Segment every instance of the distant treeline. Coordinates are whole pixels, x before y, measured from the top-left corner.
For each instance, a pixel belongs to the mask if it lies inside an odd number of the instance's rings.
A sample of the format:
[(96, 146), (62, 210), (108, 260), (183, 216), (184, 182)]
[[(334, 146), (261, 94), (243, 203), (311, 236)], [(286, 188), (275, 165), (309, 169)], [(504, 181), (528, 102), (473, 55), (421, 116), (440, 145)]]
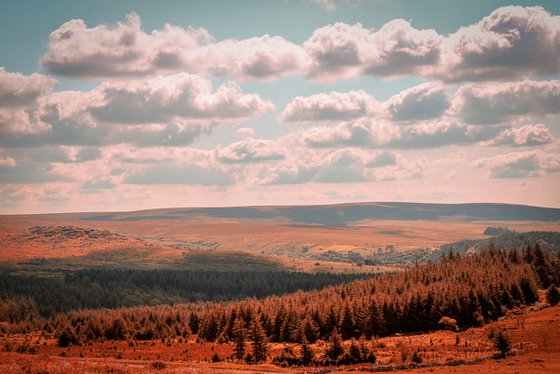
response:
[[(520, 248), (524, 248), (529, 245), (534, 246), (537, 242), (550, 254), (556, 254), (560, 253), (560, 232), (544, 231), (535, 231), (520, 233), (508, 230), (509, 232), (500, 234), (491, 238), (476, 240), (463, 240), (447, 244), (441, 246), (440, 250), (432, 253), (432, 259), (438, 259), (444, 254), (448, 254), (450, 251), (461, 254), (465, 254), (471, 247), (478, 251), (487, 249), (492, 245), (498, 248), (510, 248), (515, 247)], [(488, 233), (485, 231), (485, 235)]]
[(513, 234), (518, 233), (514, 230), (511, 230), (506, 227), (507, 228), (504, 228), (500, 226), (496, 227), (492, 226), (488, 226), (483, 233), (483, 235), (492, 236), (497, 236), (507, 234)]
[(252, 297), (261, 298), (272, 295), (281, 295), (301, 290), (308, 291), (366, 278), (372, 276), (367, 274), (339, 274), (319, 273), (315, 274), (281, 271), (266, 272), (254, 271), (207, 271), (102, 269), (87, 269), (68, 273), (61, 279), (30, 276), (22, 277), (5, 272), (0, 274), (0, 300), (22, 297), (34, 300), (39, 313), (43, 318), (55, 313), (79, 309), (113, 308), (140, 305), (149, 305), (172, 304), (203, 301), (218, 302), (232, 300), (239, 300)]

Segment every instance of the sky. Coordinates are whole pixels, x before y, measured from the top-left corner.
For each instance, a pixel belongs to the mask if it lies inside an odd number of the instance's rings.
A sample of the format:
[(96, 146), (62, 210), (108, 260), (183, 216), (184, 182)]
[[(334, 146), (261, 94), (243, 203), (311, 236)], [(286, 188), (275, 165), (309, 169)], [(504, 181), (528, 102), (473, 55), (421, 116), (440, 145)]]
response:
[(560, 207), (560, 1), (325, 0), (229, 1), (4, 1), (0, 3), (0, 214), (133, 210), (169, 207), (318, 204), (373, 201), (398, 201), (444, 203), (492, 202)]

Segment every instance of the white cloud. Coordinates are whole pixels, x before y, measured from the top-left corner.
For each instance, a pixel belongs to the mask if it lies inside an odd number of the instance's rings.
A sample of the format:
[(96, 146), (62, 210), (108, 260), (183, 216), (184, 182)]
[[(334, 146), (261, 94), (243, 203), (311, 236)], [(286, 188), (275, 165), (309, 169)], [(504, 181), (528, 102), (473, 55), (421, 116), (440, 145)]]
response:
[(210, 36), (204, 29), (184, 29), (180, 27), (167, 24), (161, 30), (154, 30), (150, 35), (142, 31), (140, 17), (133, 12), (127, 16), (126, 22), (120, 22), (113, 26), (101, 25), (89, 28), (82, 19), (74, 19), (65, 23), (50, 34), (48, 48), (40, 63), (46, 67), (48, 71), (54, 74), (86, 79), (115, 77), (138, 76), (165, 71), (176, 71), (185, 67), (188, 53), (200, 44), (210, 40)]
[(401, 126), (390, 122), (361, 120), (354, 122), (343, 123), (333, 127), (314, 127), (304, 130), (300, 137), (307, 146), (318, 148), (358, 147), (367, 148), (389, 148), (412, 149), (433, 148), (456, 144), (471, 144), (489, 140), (493, 138), (500, 132), (501, 128), (484, 126), (463, 125), (454, 121), (446, 120), (420, 123), (415, 125)]
[(344, 93), (338, 92), (321, 93), (306, 97), (299, 96), (295, 98), (289, 103), (278, 117), (279, 121), (290, 122), (334, 121), (356, 119), (381, 112), (381, 105), (373, 96), (362, 90), (358, 91), (352, 91)]
[[(82, 92), (75, 91), (52, 92), (41, 96), (39, 100), (29, 104), (44, 127), (41, 134), (30, 133), (20, 134), (19, 128), (0, 126), (1, 135), (0, 142), (3, 146), (39, 146), (47, 144), (82, 145), (101, 145), (127, 143), (143, 146), (163, 145), (172, 146), (183, 146), (189, 144), (201, 135), (210, 132), (213, 126), (224, 124), (239, 124), (249, 119), (257, 117), (274, 108), (271, 102), (262, 100), (258, 95), (245, 93), (234, 82), (226, 82), (214, 90), (211, 81), (198, 76), (184, 73), (131, 81), (106, 81), (90, 91)], [(5, 113), (12, 113), (12, 107), (5, 110), (0, 106), (0, 117)], [(19, 126), (21, 122), (14, 122)]]
[(542, 176), (548, 173), (555, 173), (560, 172), (560, 155), (556, 154), (550, 154), (540, 151), (530, 151), (504, 154), (480, 159), (474, 162), (476, 166), (490, 169), (490, 178), (524, 178)]
[(303, 75), (309, 63), (307, 55), (301, 46), (292, 43), (279, 36), (265, 35), (241, 40), (229, 39), (197, 48), (191, 54), (189, 65), (193, 70), (209, 76), (233, 76), (243, 80), (275, 80), (282, 76)]
[(228, 164), (241, 163), (248, 163), (272, 161), (284, 159), (284, 152), (277, 146), (275, 142), (270, 140), (256, 139), (249, 137), (239, 142), (233, 143), (225, 147), (218, 146), (216, 149), (216, 157), (220, 162)]
[(285, 75), (304, 74), (308, 63), (308, 58), (302, 47), (288, 41), (281, 37), (265, 35), (241, 40), (231, 39), (215, 42), (210, 34), (204, 29), (184, 28), (168, 24), (147, 34), (142, 30), (139, 16), (132, 12), (127, 17), (126, 22), (120, 22), (113, 26), (101, 25), (89, 28), (82, 19), (75, 19), (67, 22), (51, 33), (47, 50), (40, 63), (50, 72), (54, 74), (84, 79), (137, 77), (167, 73), (189, 71), (210, 76), (233, 76), (241, 79), (272, 80)]
[(560, 113), (560, 80), (541, 81), (523, 80), (522, 81), (478, 84), (467, 84), (459, 88), (454, 96), (452, 105), (455, 115), (468, 123), (477, 124), (491, 124), (500, 123), (511, 120), (524, 121)]
[(304, 47), (312, 59), (312, 65), (309, 75), (316, 80), (329, 81), (363, 74), (385, 76), (400, 76), (420, 72), (424, 66), (428, 66), (437, 63), (439, 55), (439, 47), (442, 37), (433, 30), (418, 30), (413, 28), (409, 22), (401, 19), (397, 19), (389, 22), (377, 31), (370, 30), (364, 27), (360, 23), (349, 25), (341, 22), (319, 28), (314, 31), (309, 39), (304, 43)]
[(257, 94), (244, 94), (238, 85), (233, 82), (228, 82), (222, 85), (212, 92), (212, 83), (208, 80), (195, 75), (181, 73), (173, 75), (165, 76), (131, 82), (107, 82), (100, 85), (94, 92), (99, 95), (99, 102), (89, 109), (97, 119), (111, 123), (140, 124), (178, 122), (191, 119), (211, 122), (234, 123), (258, 116), (274, 108), (273, 103), (263, 101)]
[(397, 121), (410, 121), (431, 119), (440, 117), (449, 108), (451, 98), (447, 91), (446, 87), (438, 83), (433, 82), (429, 82), (417, 86), (406, 89), (390, 98), (385, 104), (393, 119)]
[(355, 122), (343, 123), (333, 127), (313, 127), (303, 132), (301, 138), (307, 146), (320, 148), (321, 147), (339, 147), (344, 146), (367, 147), (372, 145), (371, 133), (371, 129), (368, 124), (359, 121)]
[[(560, 16), (554, 16), (541, 7), (506, 6), (497, 9), (477, 23), (460, 29), (445, 38), (432, 29), (419, 30), (403, 19), (392, 19), (377, 30), (369, 29), (358, 23), (352, 25), (340, 22), (315, 29), (304, 45), (298, 45), (278, 36), (264, 35), (241, 40), (231, 39), (217, 41), (204, 29), (184, 28), (168, 24), (149, 33), (142, 31), (140, 18), (134, 13), (127, 16), (127, 20), (112, 26), (100, 25), (90, 28), (80, 18), (68, 21), (51, 33), (47, 50), (40, 63), (53, 74), (85, 79), (134, 77), (187, 71), (212, 76), (227, 76), (242, 80), (274, 80), (282, 76), (303, 75), (319, 81), (333, 81), (364, 75), (396, 77), (412, 74), (452, 81), (494, 80), (558, 74), (560, 70)], [(332, 0), (311, 0), (328, 11), (337, 7)]]
[(560, 74), (560, 17), (552, 15), (541, 7), (506, 6), (497, 9), (477, 23), (471, 26), (461, 28), (455, 33), (450, 35), (443, 44), (441, 64), (436, 75), (443, 79), (455, 81), (476, 80), (509, 79), (537, 75)]
[(540, 124), (533, 125), (527, 125), (517, 128), (506, 129), (500, 133), (497, 137), (490, 141), (487, 145), (494, 145), (499, 146), (503, 145), (508, 146), (538, 146), (550, 143), (554, 140), (554, 137), (547, 126)]
[(240, 136), (245, 138), (250, 137), (254, 137), (256, 133), (254, 129), (253, 128), (245, 127), (241, 127), (243, 128), (239, 128), (236, 130), (236, 134)]
[(26, 76), (20, 73), (7, 72), (4, 68), (0, 67), (0, 130), (8, 131), (12, 133), (23, 134), (29, 134), (45, 132), (50, 126), (41, 120), (41, 113), (39, 101), (49, 94), (56, 82), (53, 78), (36, 73), (31, 75)]
[(288, 159), (273, 166), (261, 169), (261, 174), (257, 180), (258, 184), (273, 185), (315, 183), (362, 183), (375, 181), (417, 179), (423, 176), (423, 164), (420, 160), (413, 162), (406, 159), (402, 155), (384, 151), (371, 152), (347, 148), (338, 150), (333, 153), (320, 151), (309, 154), (306, 159)]

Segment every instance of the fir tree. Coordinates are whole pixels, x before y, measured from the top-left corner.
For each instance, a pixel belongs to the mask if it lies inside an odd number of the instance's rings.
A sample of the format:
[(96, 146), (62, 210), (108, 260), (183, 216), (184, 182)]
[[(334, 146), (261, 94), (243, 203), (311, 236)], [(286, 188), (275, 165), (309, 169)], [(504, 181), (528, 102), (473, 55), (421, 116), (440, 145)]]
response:
[(546, 294), (547, 302), (552, 306), (554, 306), (560, 303), (560, 293), (555, 285), (551, 285), (548, 289)]
[(245, 353), (246, 336), (245, 327), (245, 323), (243, 319), (238, 315), (235, 321), (233, 329), (234, 342), (235, 346), (234, 351), (235, 357), (239, 360), (243, 360)]
[(327, 356), (332, 362), (337, 363), (337, 362), (339, 358), (344, 352), (344, 350), (342, 344), (342, 338), (339, 332), (335, 330), (331, 335), (330, 340), (330, 347), (327, 349), (326, 354)]
[(252, 340), (252, 346), (253, 352), (252, 354), (254, 362), (257, 363), (266, 361), (267, 357), (268, 349), (268, 342), (266, 334), (262, 324), (261, 318), (259, 314), (255, 313), (252, 318), (250, 330), (250, 336)]
[(304, 335), (303, 341), (302, 339), (301, 356), (301, 361), (304, 366), (310, 366), (313, 362), (313, 358), (314, 354), (313, 351), (309, 345), (307, 340)]

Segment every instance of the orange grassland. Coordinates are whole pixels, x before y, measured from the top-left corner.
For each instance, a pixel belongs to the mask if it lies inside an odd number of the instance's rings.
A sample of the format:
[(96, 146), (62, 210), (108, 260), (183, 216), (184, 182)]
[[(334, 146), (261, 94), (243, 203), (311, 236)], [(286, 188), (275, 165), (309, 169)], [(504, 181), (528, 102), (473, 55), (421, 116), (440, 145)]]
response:
[[(293, 259), (303, 247), (308, 254), (325, 252), (329, 250), (346, 252), (351, 250), (363, 254), (382, 250), (388, 245), (395, 246), (396, 250), (406, 250), (421, 247), (436, 248), (443, 244), (463, 239), (477, 239), (488, 238), (481, 234), (487, 226), (504, 226), (519, 231), (542, 230), (558, 231), (558, 222), (516, 221), (501, 222), (497, 221), (398, 221), (382, 220), (362, 222), (356, 225), (343, 227), (301, 226), (272, 221), (240, 220), (206, 217), (199, 217), (195, 220), (174, 219), (125, 222), (81, 220), (81, 214), (63, 214), (59, 215), (0, 216), (0, 262), (25, 259), (82, 256), (97, 251), (109, 251), (134, 248), (160, 259), (165, 255), (171, 259), (178, 258), (184, 250), (206, 250), (210, 249), (242, 251), (273, 256), (277, 258), (288, 257)], [(69, 225), (108, 231), (121, 235), (109, 240), (57, 241), (40, 241), (26, 240), (28, 228), (39, 225), (58, 226)], [(294, 253), (287, 253), (292, 248)]]

